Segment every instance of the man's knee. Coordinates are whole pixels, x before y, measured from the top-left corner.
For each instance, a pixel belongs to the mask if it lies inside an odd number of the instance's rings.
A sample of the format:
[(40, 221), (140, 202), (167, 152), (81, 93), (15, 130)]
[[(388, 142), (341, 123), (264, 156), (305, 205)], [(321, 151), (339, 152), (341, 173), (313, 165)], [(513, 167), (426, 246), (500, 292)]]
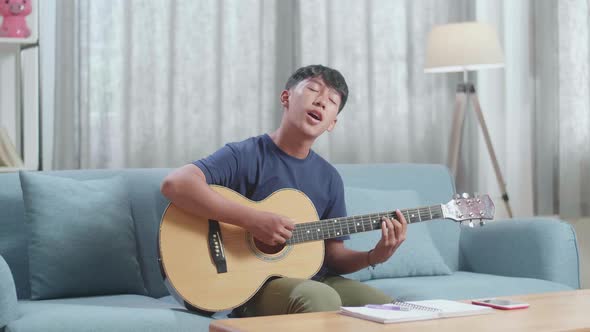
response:
[(308, 281), (301, 284), (294, 288), (289, 296), (289, 300), (288, 313), (302, 313), (309, 312), (332, 311), (338, 310), (342, 304), (339, 294), (331, 287), (322, 283), (313, 281)]

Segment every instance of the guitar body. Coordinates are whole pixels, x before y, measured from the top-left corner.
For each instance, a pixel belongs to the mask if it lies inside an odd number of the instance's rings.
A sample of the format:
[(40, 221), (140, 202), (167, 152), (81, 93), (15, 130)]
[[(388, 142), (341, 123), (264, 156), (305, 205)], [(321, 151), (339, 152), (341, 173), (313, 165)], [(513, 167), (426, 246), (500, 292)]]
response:
[[(187, 303), (198, 309), (208, 311), (221, 311), (234, 308), (244, 303), (252, 297), (271, 276), (283, 276), (297, 278), (310, 278), (320, 269), (324, 256), (324, 241), (308, 242), (277, 247), (266, 246), (256, 240), (243, 228), (220, 222), (221, 250), (225, 256), (227, 272), (219, 273), (210, 253), (209, 240), (209, 220), (192, 216), (170, 203), (163, 215), (159, 235), (159, 253), (162, 272), (175, 293)], [(210, 186), (213, 190), (230, 200), (249, 207), (286, 216), (294, 220), (296, 224), (316, 220), (318, 216), (314, 206), (310, 199), (300, 191), (289, 189), (279, 190), (260, 202), (254, 202), (231, 190), (220, 186)]]

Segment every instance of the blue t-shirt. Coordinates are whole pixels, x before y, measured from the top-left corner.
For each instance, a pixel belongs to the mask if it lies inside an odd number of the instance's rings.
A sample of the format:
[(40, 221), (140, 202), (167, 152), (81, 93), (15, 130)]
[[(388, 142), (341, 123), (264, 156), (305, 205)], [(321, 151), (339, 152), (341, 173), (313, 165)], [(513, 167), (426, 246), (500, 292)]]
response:
[[(340, 218), (346, 216), (343, 182), (338, 172), (331, 164), (311, 150), (305, 159), (300, 159), (290, 156), (279, 148), (266, 133), (240, 142), (229, 143), (209, 156), (193, 163), (204, 172), (208, 184), (215, 184), (229, 188), (254, 201), (260, 201), (279, 189), (290, 188), (300, 190), (308, 196), (313, 203), (320, 219)], [(348, 239), (348, 237), (342, 237), (338, 240)], [(321, 273), (325, 273), (325, 267)]]

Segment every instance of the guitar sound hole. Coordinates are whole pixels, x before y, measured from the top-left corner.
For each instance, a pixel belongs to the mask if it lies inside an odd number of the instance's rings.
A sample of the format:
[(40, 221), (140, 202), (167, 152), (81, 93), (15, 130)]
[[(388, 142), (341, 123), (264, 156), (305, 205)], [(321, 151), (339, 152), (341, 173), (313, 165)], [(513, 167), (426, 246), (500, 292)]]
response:
[(285, 246), (282, 244), (272, 246), (264, 243), (264, 242), (257, 240), (259, 239), (254, 238), (254, 243), (257, 249), (266, 254), (275, 254), (281, 251)]

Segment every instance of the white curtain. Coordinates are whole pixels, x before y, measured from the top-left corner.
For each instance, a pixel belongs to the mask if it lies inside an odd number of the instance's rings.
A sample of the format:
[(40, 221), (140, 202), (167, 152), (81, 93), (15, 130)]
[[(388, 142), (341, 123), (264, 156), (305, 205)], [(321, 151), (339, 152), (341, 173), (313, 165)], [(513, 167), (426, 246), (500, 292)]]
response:
[(164, 0), (142, 1), (116, 1), (62, 0), (58, 14), (57, 69), (57, 94), (54, 167), (62, 168), (175, 167), (200, 157), (219, 147), (222, 142), (237, 140), (272, 129), (278, 121), (278, 81), (286, 78), (286, 72), (278, 68), (292, 67), (288, 60), (285, 66), (279, 50), (285, 37), (292, 37), (279, 29), (277, 10), (289, 12), (289, 8), (278, 8), (289, 4), (276, 1), (172, 1)]
[(322, 137), (315, 150), (333, 162), (445, 162), (450, 110), (457, 77), (428, 75), (423, 74), (423, 59), (427, 33), (433, 24), (471, 19), (474, 13), (469, 1), (341, 1), (276, 1), (272, 0), (208, 1), (117, 1), (61, 0), (58, 21), (58, 42), (57, 121), (54, 166), (60, 168), (149, 167), (177, 166), (212, 152), (225, 142), (238, 140), (274, 129), (279, 123), (281, 115), (278, 96), (289, 74), (299, 66), (320, 63), (337, 68), (344, 74), (350, 87), (351, 95), (334, 134)]
[(590, 215), (590, 55), (589, 51), (590, 37), (590, 12), (588, 0), (567, 0), (534, 2), (536, 32), (534, 39), (537, 54), (543, 55), (535, 58), (536, 86), (535, 138), (534, 150), (535, 156), (535, 207), (538, 212), (544, 214), (558, 214), (564, 217), (571, 218)]
[[(478, 19), (496, 24), (504, 46), (507, 66), (504, 71), (475, 73), (469, 78), (477, 84), (482, 105), (516, 216), (562, 213), (566, 210), (588, 215), (588, 173), (588, 0), (551, 2), (523, 1), (461, 0), (444, 1), (334, 0), (276, 1), (272, 0), (128, 1), (58, 0), (53, 168), (175, 167), (209, 154), (225, 143), (274, 130), (282, 117), (278, 97), (288, 76), (299, 66), (320, 63), (339, 69), (346, 78), (352, 92), (335, 131), (320, 138), (313, 149), (334, 163), (397, 162), (445, 163), (458, 74), (423, 74), (423, 63), (427, 34), (433, 25)], [(472, 112), (467, 112), (457, 184), (459, 191), (493, 192), (500, 217), (505, 215), (493, 171)]]
[[(534, 145), (532, 138), (534, 132), (532, 122), (535, 106), (535, 70), (534, 57), (543, 55), (534, 52), (532, 37), (535, 29), (531, 28), (534, 17), (533, 11), (534, 1), (516, 1), (476, 0), (476, 17), (478, 21), (486, 22), (494, 26), (498, 34), (503, 49), (505, 64), (504, 69), (482, 70), (477, 72), (476, 85), (482, 109), (506, 188), (511, 208), (514, 216), (533, 216), (533, 172), (532, 149)], [(501, 218), (509, 215), (507, 211), (489, 153), (484, 141), (481, 131), (478, 127), (474, 138), (477, 142), (477, 146), (479, 166), (475, 172), (474, 185), (479, 192), (488, 193), (492, 196), (496, 204), (496, 216)]]

